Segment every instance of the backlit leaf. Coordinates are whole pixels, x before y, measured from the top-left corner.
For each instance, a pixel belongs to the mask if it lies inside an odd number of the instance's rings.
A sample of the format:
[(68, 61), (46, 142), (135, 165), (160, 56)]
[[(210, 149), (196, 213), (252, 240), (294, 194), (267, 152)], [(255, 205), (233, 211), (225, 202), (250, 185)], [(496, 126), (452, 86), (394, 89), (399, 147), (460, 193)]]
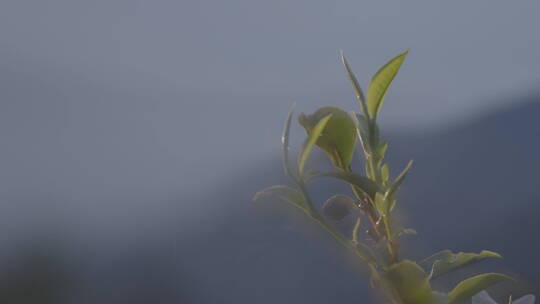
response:
[(413, 163), (412, 159), (405, 168), (400, 174), (392, 183), (390, 187), (387, 191), (386, 196), (388, 198), (393, 198), (394, 195), (397, 190), (405, 178), (407, 174), (411, 168)]
[(480, 261), (485, 259), (492, 258), (501, 258), (500, 254), (490, 251), (485, 250), (477, 254), (475, 253), (464, 253), (462, 252), (455, 254), (448, 255), (441, 259), (435, 261), (432, 267), (430, 277), (435, 278), (452, 271), (460, 268)]
[(512, 281), (514, 280), (505, 275), (496, 273), (485, 273), (465, 280), (459, 283), (449, 294), (449, 304), (456, 303), (469, 300), (473, 296), (485, 289), (491, 286), (504, 281)]
[[(352, 71), (345, 56), (343, 52), (341, 52), (341, 59), (349, 78), (355, 92), (356, 97), (359, 101), (361, 105), (361, 107), (363, 111), (367, 110), (367, 106), (363, 92), (358, 82), (356, 77)], [(368, 115), (368, 112), (363, 114)]]
[(288, 116), (284, 126), (284, 128), (282, 136), (282, 157), (284, 170), (287, 175), (292, 178), (294, 178), (293, 170), (291, 169), (289, 159), (289, 140), (290, 128), (294, 111), (295, 109), (295, 104), (293, 104), (288, 114)]
[(336, 107), (321, 107), (314, 114), (310, 115), (301, 114), (299, 118), (299, 122), (305, 129), (309, 137), (312, 132), (316, 124), (325, 116), (332, 115), (320, 137), (317, 139), (316, 143), (330, 158), (334, 166), (343, 169), (347, 169), (353, 158), (356, 142), (356, 127), (354, 121), (346, 111)]
[(368, 94), (367, 92), (368, 100), (368, 109), (370, 117), (373, 119), (376, 117), (384, 101), (384, 98), (391, 83), (394, 78), (399, 70), (404, 60), (408, 53), (408, 50), (392, 59), (387, 63), (374, 75), (368, 88)]
[(311, 152), (313, 147), (319, 138), (326, 125), (331, 117), (331, 113), (321, 119), (316, 123), (308, 134), (308, 137), (299, 155), (298, 164), (299, 162), (298, 169), (301, 176), (303, 171), (303, 170)]
[(399, 295), (403, 304), (429, 304), (433, 303), (434, 297), (427, 275), (420, 266), (413, 262), (408, 260), (405, 260), (391, 266), (387, 273), (385, 273), (384, 278), (390, 282)]

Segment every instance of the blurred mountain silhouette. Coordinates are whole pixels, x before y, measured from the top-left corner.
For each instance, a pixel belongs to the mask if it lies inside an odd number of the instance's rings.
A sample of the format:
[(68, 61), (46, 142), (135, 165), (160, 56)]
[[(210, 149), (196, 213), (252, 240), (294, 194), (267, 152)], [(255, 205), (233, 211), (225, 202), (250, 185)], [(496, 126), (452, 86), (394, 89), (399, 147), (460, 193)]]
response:
[[(499, 252), (505, 257), (503, 261), (489, 261), (460, 274), (497, 270), (512, 274), (522, 280), (519, 286), (505, 285), (501, 290), (519, 293), (539, 291), (535, 286), (540, 286), (540, 266), (537, 258), (540, 254), (537, 234), (540, 229), (540, 199), (538, 175), (540, 148), (540, 123), (540, 98), (535, 96), (516, 99), (516, 106), (499, 109), (453, 129), (414, 135), (397, 134), (385, 136), (391, 142), (388, 157), (396, 175), (411, 157), (415, 160), (414, 167), (404, 185), (400, 211), (403, 223), (417, 229), (419, 236), (405, 237), (409, 256), (419, 258), (444, 249), (459, 251), (477, 252), (487, 249)], [(243, 177), (216, 191), (208, 200), (217, 201), (227, 198), (228, 213), (214, 233), (201, 238), (199, 258), (206, 252), (211, 252), (208, 258), (217, 259), (208, 270), (209, 281), (221, 281), (229, 292), (237, 287), (239, 295), (231, 296), (226, 302), (242, 298), (249, 302), (356, 303), (357, 299), (366, 297), (365, 282), (353, 273), (356, 268), (339, 251), (339, 246), (314, 225), (305, 219), (294, 209), (272, 213), (267, 205), (246, 206), (252, 193), (267, 186), (286, 183), (282, 173), (280, 160), (277, 158), (256, 166)], [(319, 204), (334, 193), (348, 192), (347, 188), (328, 180), (326, 184), (318, 183), (311, 187)], [(452, 278), (440, 286), (448, 288), (448, 284), (456, 281)], [(216, 243), (220, 253), (214, 257)], [(320, 235), (323, 239), (313, 239), (314, 234)], [(311, 233), (305, 234), (306, 227), (310, 228)], [(209, 294), (221, 294), (218, 290)]]
[[(236, 148), (265, 128), (265, 134), (275, 134), (277, 153), (281, 123), (272, 96), (263, 96), (260, 105), (247, 100), (219, 105), (204, 102), (209, 96), (182, 94), (159, 87), (142, 87), (143, 80), (125, 80), (124, 87), (135, 88), (127, 94), (123, 88), (113, 88), (35, 63), (14, 60), (4, 62), (0, 80), (0, 93), (3, 99), (0, 115), (0, 136), (3, 140), (0, 198), (2, 202), (0, 244), (0, 270), (0, 299), (14, 303), (67, 303), (357, 303), (359, 299), (368, 299), (367, 280), (348, 252), (302, 215), (282, 204), (251, 202), (251, 195), (267, 186), (286, 183), (279, 156), (254, 160), (268, 147), (256, 146), (246, 160)], [(394, 175), (413, 157), (415, 164), (403, 188), (399, 211), (405, 225), (416, 229), (420, 235), (406, 238), (406, 254), (417, 259), (446, 248), (458, 251), (494, 250), (506, 257), (503, 261), (489, 261), (473, 269), (480, 270), (484, 266), (516, 275), (531, 284), (520, 289), (520, 294), (540, 285), (540, 246), (538, 242), (540, 203), (538, 175), (540, 94), (532, 94), (528, 97), (516, 98), (513, 106), (500, 109), (451, 129), (415, 134), (404, 132), (382, 134), (391, 142), (388, 159)], [(322, 180), (310, 185), (319, 204), (332, 194), (349, 191), (346, 185), (336, 181)], [(312, 165), (329, 166), (321, 154), (315, 154)], [(265, 117), (245, 114), (263, 112)], [(236, 113), (239, 117), (233, 124), (230, 120)], [(356, 160), (356, 169), (361, 169), (361, 162)], [(220, 135), (238, 134), (237, 138)], [(339, 223), (344, 230), (348, 223)]]

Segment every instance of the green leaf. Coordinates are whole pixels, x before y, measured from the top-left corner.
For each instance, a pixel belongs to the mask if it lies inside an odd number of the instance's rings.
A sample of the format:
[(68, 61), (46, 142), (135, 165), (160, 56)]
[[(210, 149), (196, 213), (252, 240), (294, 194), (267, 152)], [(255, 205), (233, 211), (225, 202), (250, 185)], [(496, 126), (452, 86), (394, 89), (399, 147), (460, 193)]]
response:
[(355, 173), (342, 171), (334, 171), (332, 172), (314, 173), (310, 178), (321, 177), (330, 177), (345, 181), (346, 182), (355, 187), (367, 195), (374, 200), (375, 195), (380, 189), (378, 185), (370, 179), (364, 176)]
[(284, 128), (282, 136), (282, 157), (284, 170), (285, 172), (290, 178), (295, 179), (294, 176), (293, 171), (290, 166), (289, 157), (289, 136), (292, 119), (296, 105), (294, 104), (293, 104), (288, 114), (288, 116), (284, 126)]
[(465, 280), (459, 283), (449, 294), (449, 304), (456, 303), (469, 300), (473, 296), (485, 289), (500, 282), (505, 281), (513, 281), (513, 279), (505, 275), (496, 273), (485, 273)]
[(361, 105), (362, 111), (364, 111), (364, 115), (368, 115), (367, 111), (367, 107), (364, 95), (362, 90), (358, 82), (356, 77), (350, 68), (350, 67), (346, 58), (343, 52), (341, 52), (341, 60), (345, 68), (351, 83), (355, 92), (356, 97), (359, 101)]
[(325, 202), (323, 206), (323, 211), (326, 216), (333, 220), (340, 220), (346, 217), (353, 209), (357, 208), (355, 201), (351, 198), (347, 196), (343, 195), (334, 195)]
[(256, 193), (253, 198), (253, 201), (258, 201), (266, 197), (274, 197), (289, 203), (310, 215), (310, 209), (306, 200), (303, 194), (299, 191), (293, 188), (287, 186), (281, 185), (275, 185), (262, 190)]
[(356, 127), (357, 133), (357, 135), (360, 140), (363, 151), (365, 155), (369, 154), (371, 150), (369, 143), (370, 143), (369, 136), (370, 133), (369, 128), (369, 123), (366, 117), (358, 113), (352, 112), (350, 115)]
[(341, 169), (347, 169), (351, 163), (354, 153), (356, 141), (356, 128), (353, 120), (347, 112), (337, 107), (321, 107), (314, 114), (310, 115), (301, 114), (299, 118), (300, 123), (305, 129), (309, 137), (313, 130), (315, 125), (325, 116), (332, 115), (320, 137), (317, 139), (316, 144), (328, 155), (335, 166)]
[(413, 163), (412, 159), (405, 168), (400, 174), (393, 182), (391, 186), (389, 188), (386, 193), (386, 197), (389, 198), (393, 198), (394, 195), (397, 190), (405, 178), (407, 174), (411, 168)]
[(393, 286), (399, 295), (403, 303), (404, 304), (429, 304), (433, 303), (434, 297), (427, 275), (420, 266), (413, 262), (408, 260), (404, 260), (391, 266), (387, 273), (384, 274), (384, 278)]
[(308, 137), (299, 155), (299, 161), (298, 169), (301, 176), (303, 171), (307, 160), (308, 159), (313, 147), (319, 138), (322, 132), (326, 126), (332, 115), (330, 114), (324, 117), (317, 122), (308, 134)]
[(382, 181), (386, 183), (389, 179), (389, 166), (386, 162), (381, 168), (381, 173)]
[(385, 199), (384, 195), (378, 192), (377, 194), (376, 192), (374, 203), (375, 203), (375, 207), (378, 213), (382, 216), (386, 216), (388, 213), (388, 203)]
[(451, 257), (454, 254), (449, 250), (445, 250), (438, 252), (426, 258), (419, 262), (418, 263), (423, 269), (427, 271), (431, 271), (432, 265), (438, 260), (446, 259)]
[(464, 253), (462, 252), (455, 254), (448, 255), (441, 259), (435, 261), (432, 267), (430, 277), (435, 278), (457, 269), (480, 261), (485, 259), (492, 258), (502, 258), (500, 254), (490, 251), (485, 250), (477, 254), (475, 253)]
[(391, 83), (394, 78), (399, 70), (408, 52), (408, 50), (392, 59), (387, 63), (374, 75), (368, 88), (368, 109), (370, 118), (375, 119), (384, 101), (384, 98)]
[(376, 152), (377, 152), (377, 159), (380, 160), (384, 159), (385, 155), (386, 152), (388, 147), (388, 143), (385, 141), (381, 141), (383, 142), (379, 142)]

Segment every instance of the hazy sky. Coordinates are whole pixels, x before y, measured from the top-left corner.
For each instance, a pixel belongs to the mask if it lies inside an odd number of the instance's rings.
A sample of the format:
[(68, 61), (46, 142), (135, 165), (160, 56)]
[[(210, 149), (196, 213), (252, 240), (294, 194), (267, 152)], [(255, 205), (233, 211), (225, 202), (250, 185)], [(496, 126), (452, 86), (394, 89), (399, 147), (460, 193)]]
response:
[[(229, 102), (235, 107), (247, 100), (234, 100), (237, 94), (253, 97), (259, 95), (290, 96), (289, 100), (276, 100), (276, 106), (286, 107), (293, 100), (306, 104), (351, 103), (351, 93), (338, 60), (338, 52), (341, 48), (347, 53), (354, 69), (364, 85), (380, 65), (399, 52), (409, 48), (412, 52), (388, 98), (390, 106), (385, 111), (389, 117), (407, 122), (417, 122), (448, 120), (472, 110), (482, 109), (495, 98), (534, 88), (540, 82), (540, 37), (538, 33), (540, 2), (534, 0), (524, 1), (475, 0), (471, 1), (389, 1), (372, 0), (304, 1), (278, 0), (268, 1), (246, 0), (213, 1), (203, 0), (106, 0), (84, 1), (62, 0), (36, 1), (4, 0), (0, 4), (0, 46), (3, 53), (48, 63), (111, 86), (132, 88), (142, 83), (148, 87), (171, 86), (182, 92), (204, 92), (219, 95), (212, 103)], [(191, 101), (187, 98), (181, 101), (188, 107)], [(262, 103), (255, 98), (251, 103)]]
[(80, 205), (102, 204), (109, 207), (112, 202), (132, 202), (132, 196), (144, 202), (160, 197), (178, 197), (182, 191), (198, 192), (214, 182), (243, 173), (233, 165), (244, 165), (278, 152), (282, 122), (291, 103), (297, 102), (299, 111), (312, 111), (318, 106), (331, 104), (356, 109), (353, 94), (339, 61), (339, 49), (344, 50), (364, 87), (375, 70), (391, 57), (409, 48), (411, 53), (389, 93), (382, 115), (383, 124), (421, 128), (455, 123), (473, 112), (485, 111), (501, 103), (513, 103), (512, 96), (535, 90), (540, 82), (540, 34), (540, 1), (474, 0), (435, 1), (285, 0), (260, 1), (254, 0), (150, 0), (146, 1), (124, 0), (2, 0), (0, 4), (0, 113), (1, 135), (4, 141), (2, 180), (6, 203), (21, 193), (60, 193), (66, 202), (80, 201)]

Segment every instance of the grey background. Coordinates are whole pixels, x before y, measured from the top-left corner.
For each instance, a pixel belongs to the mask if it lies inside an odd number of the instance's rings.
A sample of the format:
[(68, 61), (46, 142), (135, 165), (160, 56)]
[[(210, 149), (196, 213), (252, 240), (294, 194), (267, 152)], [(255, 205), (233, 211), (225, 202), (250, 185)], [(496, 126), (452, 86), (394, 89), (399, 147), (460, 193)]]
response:
[[(0, 297), (12, 303), (294, 303), (352, 303), (368, 297), (362, 275), (352, 268), (345, 252), (308, 223), (288, 212), (250, 204), (251, 195), (264, 186), (285, 182), (280, 171), (279, 138), (283, 121), (291, 104), (296, 101), (299, 111), (311, 112), (321, 105), (337, 105), (353, 111), (358, 108), (339, 61), (339, 50), (344, 50), (364, 87), (378, 67), (394, 55), (408, 48), (412, 50), (388, 95), (381, 119), (386, 137), (392, 140), (390, 160), (396, 170), (412, 157), (416, 164), (404, 191), (404, 215), (421, 234), (411, 241), (411, 257), (420, 256), (448, 247), (455, 250), (495, 249), (507, 257), (504, 262), (487, 264), (517, 275), (530, 284), (515, 292), (526, 292), (539, 285), (538, 242), (538, 137), (540, 45), (539, 1), (165, 1), (59, 1), (3, 0), (0, 4), (0, 199)], [(347, 188), (333, 184), (316, 188), (321, 198)], [(298, 128), (293, 131), (295, 144), (301, 143), (302, 131)]]

